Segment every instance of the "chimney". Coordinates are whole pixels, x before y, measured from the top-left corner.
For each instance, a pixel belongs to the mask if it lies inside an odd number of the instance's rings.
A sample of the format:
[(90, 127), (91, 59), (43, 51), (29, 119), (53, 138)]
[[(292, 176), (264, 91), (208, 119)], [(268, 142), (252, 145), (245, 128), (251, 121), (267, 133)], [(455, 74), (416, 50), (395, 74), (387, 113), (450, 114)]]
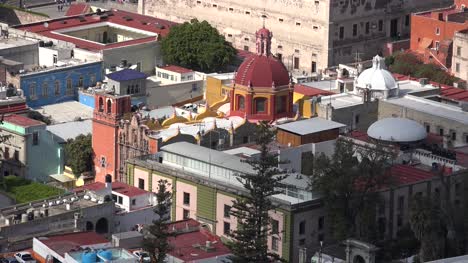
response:
[(112, 190), (112, 176), (109, 174), (108, 173), (105, 177), (105, 184), (106, 192), (109, 194), (111, 194)]

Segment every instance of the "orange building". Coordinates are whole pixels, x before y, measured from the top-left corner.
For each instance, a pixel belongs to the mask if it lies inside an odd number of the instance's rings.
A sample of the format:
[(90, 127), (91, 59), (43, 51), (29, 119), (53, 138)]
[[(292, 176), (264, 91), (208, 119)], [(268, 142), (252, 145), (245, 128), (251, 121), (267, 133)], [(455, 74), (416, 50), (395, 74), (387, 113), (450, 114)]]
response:
[(95, 174), (96, 174), (95, 180), (101, 182), (105, 182), (105, 175), (110, 174), (116, 181), (117, 177), (117, 166), (118, 162), (117, 153), (118, 148), (116, 142), (118, 137), (119, 123), (123, 118), (125, 113), (131, 112), (131, 96), (118, 96), (107, 94), (95, 94), (95, 106), (93, 114), (92, 140), (92, 144), (94, 155)]
[(410, 49), (420, 55), (425, 63), (433, 63), (441, 66), (447, 69), (451, 69), (452, 47), (452, 43), (455, 32), (468, 29), (468, 0), (455, 0), (453, 6), (446, 8), (432, 10), (413, 14), (411, 18), (411, 32)]
[(256, 32), (256, 41), (257, 53), (250, 56), (240, 65), (236, 74), (232, 88), (230, 92), (230, 116), (244, 116), (250, 121), (254, 122), (262, 120), (272, 121), (280, 118), (293, 116), (293, 86), (290, 80), (289, 74), (283, 63), (271, 54), (271, 42), (272, 34), (267, 28), (262, 28)]

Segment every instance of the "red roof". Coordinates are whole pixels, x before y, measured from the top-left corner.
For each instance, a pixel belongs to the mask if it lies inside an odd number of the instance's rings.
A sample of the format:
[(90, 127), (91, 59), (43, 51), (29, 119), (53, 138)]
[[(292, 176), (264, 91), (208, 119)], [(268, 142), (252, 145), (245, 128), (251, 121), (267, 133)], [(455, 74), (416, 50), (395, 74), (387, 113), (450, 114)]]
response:
[(75, 3), (70, 6), (66, 13), (66, 16), (72, 16), (84, 14), (88, 13), (90, 9), (90, 5), (83, 3)]
[(81, 232), (77, 233), (73, 233), (56, 235), (52, 236), (42, 237), (36, 238), (39, 240), (46, 246), (50, 249), (54, 251), (62, 256), (66, 253), (78, 248), (86, 246), (109, 243), (109, 241), (102, 236), (94, 232)]
[(367, 142), (369, 141), (369, 138), (366, 132), (359, 131), (355, 130), (357, 131), (351, 131), (351, 132), (348, 136), (354, 139)]
[[(112, 191), (126, 196), (131, 197), (142, 195), (148, 193), (147, 191), (121, 182), (112, 182)], [(86, 190), (91, 191), (97, 191), (101, 190), (105, 188), (105, 184), (101, 182), (93, 182), (95, 183), (88, 184), (74, 189), (73, 191), (76, 192), (81, 192)]]
[(152, 36), (136, 39), (115, 43), (106, 44), (106, 45), (93, 42), (86, 40), (73, 37), (62, 34), (58, 34), (53, 31), (72, 28), (80, 26), (96, 24), (104, 22), (109, 22), (158, 34), (164, 36), (168, 34), (171, 27), (177, 24), (176, 23), (152, 17), (125, 11), (113, 9), (113, 10), (103, 12), (100, 16), (95, 13), (77, 16), (64, 17), (50, 20), (47, 21), (47, 27), (45, 27), (45, 21), (22, 25), (19, 25), (15, 27), (17, 29), (35, 33), (54, 39), (60, 40), (73, 43), (79, 48), (96, 51), (125, 46), (156, 41), (156, 37)]
[(320, 89), (309, 86), (307, 86), (300, 84), (295, 84), (294, 87), (294, 92), (297, 93), (312, 97), (317, 96), (326, 96), (336, 94), (332, 92)]
[(183, 74), (184, 73), (188, 73), (193, 72), (193, 70), (178, 66), (174, 65), (168, 65), (160, 68), (162, 69), (174, 72)]
[(235, 78), (235, 83), (239, 85), (248, 86), (250, 84), (254, 87), (272, 87), (273, 84), (277, 86), (284, 86), (290, 83), (289, 73), (282, 62), (272, 56), (267, 56), (255, 54), (247, 58), (240, 66), (237, 71)]
[[(219, 237), (213, 234), (205, 229), (201, 228), (195, 231), (186, 233), (181, 233), (175, 236), (169, 238), (169, 242), (173, 249), (167, 254), (169, 254), (186, 262), (190, 262), (204, 259), (213, 258), (219, 256), (226, 255), (231, 253), (229, 249), (224, 245)], [(207, 241), (210, 241), (213, 248), (214, 249), (210, 251), (206, 251), (198, 247), (194, 247), (194, 245), (198, 244), (201, 246), (205, 246)], [(191, 220), (179, 221), (174, 224), (181, 224), (185, 227), (186, 223), (190, 225), (200, 224), (196, 221), (192, 219)], [(169, 224), (169, 229), (171, 229), (173, 224)]]
[(440, 95), (444, 98), (456, 101), (468, 101), (468, 91), (463, 89), (452, 87), (442, 87)]
[(43, 122), (29, 118), (24, 116), (13, 114), (4, 117), (4, 121), (12, 124), (20, 126), (25, 128), (33, 126), (46, 125)]
[(436, 176), (436, 174), (429, 171), (423, 170), (412, 166), (406, 165), (400, 164), (402, 165), (395, 165), (391, 167), (391, 174), (395, 184), (399, 185), (415, 183), (429, 179), (435, 176)]

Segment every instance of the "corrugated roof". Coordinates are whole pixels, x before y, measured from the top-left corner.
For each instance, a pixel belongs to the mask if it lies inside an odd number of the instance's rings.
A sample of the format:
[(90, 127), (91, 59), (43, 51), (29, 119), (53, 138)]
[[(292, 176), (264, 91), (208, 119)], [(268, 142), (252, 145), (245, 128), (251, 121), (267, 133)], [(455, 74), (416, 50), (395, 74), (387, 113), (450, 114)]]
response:
[(194, 144), (186, 142), (177, 142), (161, 147), (161, 151), (172, 153), (189, 158), (207, 163), (211, 163), (213, 165), (248, 174), (249, 173), (255, 173), (248, 163), (241, 162), (242, 158), (222, 152), (204, 147)]
[(125, 81), (139, 79), (144, 79), (148, 76), (146, 74), (135, 70), (129, 69), (125, 69), (111, 73), (107, 75), (108, 78), (117, 81)]
[(336, 122), (317, 117), (308, 119), (292, 122), (280, 125), (277, 125), (277, 128), (283, 130), (294, 133), (300, 135), (304, 135), (334, 129), (345, 127), (346, 125)]

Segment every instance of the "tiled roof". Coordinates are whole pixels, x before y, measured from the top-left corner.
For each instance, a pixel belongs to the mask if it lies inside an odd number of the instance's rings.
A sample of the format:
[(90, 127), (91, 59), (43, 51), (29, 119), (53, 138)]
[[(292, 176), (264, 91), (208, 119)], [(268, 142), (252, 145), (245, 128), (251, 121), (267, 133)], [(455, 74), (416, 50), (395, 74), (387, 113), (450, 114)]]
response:
[(193, 70), (178, 66), (174, 65), (166, 65), (168, 66), (161, 67), (161, 69), (170, 71), (183, 74), (184, 73), (188, 73), (193, 72)]
[(14, 114), (12, 115), (6, 116), (4, 117), (4, 121), (12, 124), (20, 126), (25, 128), (33, 126), (46, 125), (43, 122), (26, 117), (19, 115)]
[(427, 180), (436, 176), (436, 174), (429, 171), (423, 170), (412, 166), (406, 165), (400, 164), (402, 165), (395, 165), (391, 167), (391, 174), (395, 184), (400, 185), (416, 183), (422, 181)]
[[(121, 182), (112, 182), (112, 191), (121, 194), (125, 196), (132, 197), (142, 195), (148, 193), (147, 191)], [(101, 182), (93, 182), (95, 183), (88, 184), (74, 189), (73, 191), (76, 192), (81, 192), (86, 190), (93, 191), (97, 191), (101, 190), (105, 188), (105, 184)]]
[(70, 6), (66, 13), (66, 16), (72, 16), (84, 14), (88, 13), (90, 9), (90, 5), (83, 3), (75, 3)]
[(453, 100), (458, 101), (468, 101), (468, 91), (463, 89), (452, 87), (444, 87), (441, 89), (441, 93), (440, 95), (444, 98)]
[(125, 81), (139, 79), (143, 79), (147, 77), (147, 75), (141, 72), (135, 70), (129, 69), (125, 69), (118, 71), (109, 74), (106, 76), (110, 79), (118, 81)]
[(36, 238), (39, 240), (50, 249), (54, 251), (64, 257), (64, 254), (80, 247), (93, 245), (100, 244), (105, 244), (110, 242), (102, 236), (94, 232), (81, 232), (79, 233), (73, 233), (56, 235), (52, 236), (42, 237)]
[(294, 92), (297, 93), (312, 97), (317, 96), (326, 96), (335, 94), (335, 93), (321, 89), (315, 88), (314, 87), (306, 86), (300, 84), (296, 84), (295, 86), (294, 84)]
[(273, 83), (277, 86), (283, 86), (288, 85), (290, 81), (289, 74), (286, 68), (282, 62), (272, 56), (266, 56), (255, 54), (247, 58), (239, 67), (236, 74), (235, 79), (235, 83), (239, 85), (247, 86), (250, 84), (254, 87), (272, 87)]
[(173, 22), (121, 10), (112, 9), (112, 10), (103, 12), (100, 16), (95, 13), (77, 16), (63, 17), (47, 21), (47, 28), (44, 21), (33, 23), (15, 26), (16, 29), (22, 30), (38, 34), (55, 39), (73, 43), (79, 48), (96, 51), (131, 45), (156, 41), (156, 37), (152, 36), (104, 45), (90, 41), (56, 33), (53, 31), (94, 24), (105, 22), (109, 22), (129, 27), (154, 33), (165, 36), (169, 33), (170, 27), (177, 24)]

